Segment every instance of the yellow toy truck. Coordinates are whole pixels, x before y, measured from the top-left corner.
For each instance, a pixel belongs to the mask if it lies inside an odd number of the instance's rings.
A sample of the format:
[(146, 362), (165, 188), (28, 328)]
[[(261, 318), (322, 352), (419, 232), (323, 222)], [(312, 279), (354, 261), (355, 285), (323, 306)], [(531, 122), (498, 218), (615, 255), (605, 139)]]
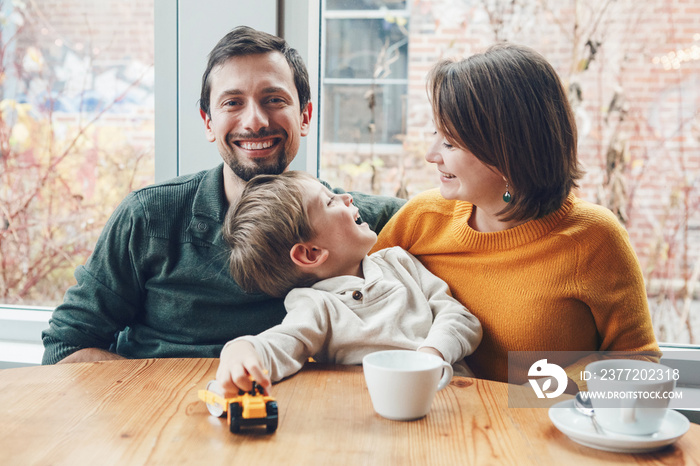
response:
[(216, 417), (222, 417), (226, 414), (231, 433), (240, 433), (241, 427), (260, 426), (265, 426), (268, 434), (276, 431), (278, 424), (278, 407), (276, 401), (273, 397), (264, 395), (264, 391), (261, 385), (254, 381), (252, 390), (247, 392), (240, 390), (239, 395), (231, 398), (225, 398), (220, 395), (223, 391), (214, 379), (207, 384), (206, 390), (199, 390), (198, 395), (199, 399), (205, 402), (210, 413)]

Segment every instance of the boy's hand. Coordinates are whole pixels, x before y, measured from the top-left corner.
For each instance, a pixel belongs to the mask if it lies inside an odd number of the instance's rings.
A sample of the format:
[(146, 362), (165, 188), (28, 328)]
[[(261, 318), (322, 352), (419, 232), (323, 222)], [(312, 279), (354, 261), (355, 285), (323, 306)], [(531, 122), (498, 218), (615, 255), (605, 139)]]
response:
[(268, 390), (271, 385), (271, 381), (266, 372), (261, 366), (256, 352), (253, 345), (247, 341), (241, 340), (226, 345), (222, 351), (220, 358), (220, 363), (217, 372), (216, 378), (224, 392), (222, 396), (226, 397), (238, 395), (238, 390), (250, 391), (252, 388), (252, 383), (251, 378), (257, 382), (263, 387), (265, 394), (269, 394)]
[(425, 346), (427, 347), (422, 347), (417, 350), (417, 351), (435, 355), (439, 357), (444, 360), (444, 358), (442, 354), (436, 349), (432, 347), (429, 347)]

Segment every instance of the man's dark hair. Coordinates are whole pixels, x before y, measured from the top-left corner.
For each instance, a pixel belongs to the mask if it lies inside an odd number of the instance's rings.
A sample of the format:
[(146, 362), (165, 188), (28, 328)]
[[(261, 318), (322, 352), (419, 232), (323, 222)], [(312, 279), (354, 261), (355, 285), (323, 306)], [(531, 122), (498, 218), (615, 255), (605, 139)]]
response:
[(210, 75), (213, 69), (233, 57), (278, 52), (283, 55), (291, 68), (300, 104), (300, 109), (302, 113), (310, 100), (310, 87), (307, 69), (297, 50), (289, 46), (285, 40), (273, 35), (245, 26), (240, 26), (233, 29), (220, 40), (209, 54), (207, 66), (202, 78), (202, 83), (200, 101), (200, 109), (210, 117), (210, 96), (211, 90)]

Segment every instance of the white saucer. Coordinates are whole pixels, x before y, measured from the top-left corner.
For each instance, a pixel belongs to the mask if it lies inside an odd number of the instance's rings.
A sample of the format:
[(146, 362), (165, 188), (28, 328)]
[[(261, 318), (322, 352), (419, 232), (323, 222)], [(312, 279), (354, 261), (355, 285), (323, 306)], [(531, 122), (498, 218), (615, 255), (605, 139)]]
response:
[(654, 434), (641, 436), (620, 434), (607, 431), (605, 435), (597, 434), (590, 418), (580, 413), (575, 409), (573, 399), (554, 404), (549, 410), (549, 416), (555, 427), (575, 442), (588, 447), (606, 451), (624, 453), (640, 453), (653, 451), (671, 444), (688, 431), (690, 424), (687, 418), (681, 414), (673, 410), (668, 411), (662, 423), (660, 431)]

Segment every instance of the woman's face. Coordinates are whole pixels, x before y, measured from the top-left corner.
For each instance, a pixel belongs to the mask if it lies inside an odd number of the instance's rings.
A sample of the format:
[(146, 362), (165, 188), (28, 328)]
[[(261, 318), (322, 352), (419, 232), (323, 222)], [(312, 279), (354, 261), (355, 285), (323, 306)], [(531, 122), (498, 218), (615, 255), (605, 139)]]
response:
[(504, 207), (502, 197), (506, 190), (506, 183), (503, 176), (493, 167), (487, 165), (482, 162), (468, 150), (459, 148), (450, 144), (439, 131), (436, 131), (433, 142), (425, 158), (429, 163), (434, 163), (439, 172), (440, 188), (442, 196), (446, 199), (467, 201), (482, 208), (492, 206), (499, 210)]

